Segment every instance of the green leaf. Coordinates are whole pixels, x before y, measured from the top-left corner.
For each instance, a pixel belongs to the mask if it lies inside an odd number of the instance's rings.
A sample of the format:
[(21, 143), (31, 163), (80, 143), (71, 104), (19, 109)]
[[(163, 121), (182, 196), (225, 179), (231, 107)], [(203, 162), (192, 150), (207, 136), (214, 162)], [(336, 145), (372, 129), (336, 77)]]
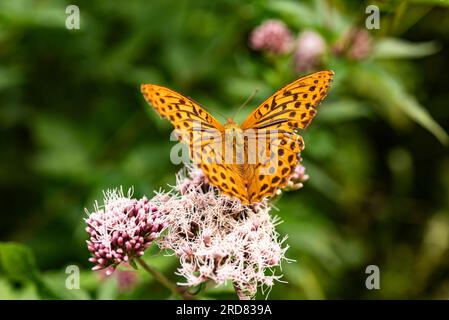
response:
[(356, 119), (370, 117), (371, 111), (362, 103), (353, 99), (347, 98), (342, 98), (335, 102), (331, 102), (326, 104), (325, 111), (320, 113), (319, 120), (333, 123), (338, 122), (348, 121)]
[(138, 267), (136, 263), (133, 259), (130, 259), (128, 262), (131, 267), (136, 270), (138, 270)]
[(333, 200), (337, 200), (338, 196), (342, 192), (342, 188), (340, 184), (331, 177), (324, 171), (318, 166), (309, 161), (304, 160), (303, 164), (307, 169), (307, 173), (310, 177), (310, 181), (306, 182), (315, 188), (328, 198)]
[(323, 286), (323, 280), (313, 271), (311, 267), (304, 264), (287, 264), (284, 268), (285, 273), (291, 281), (292, 284), (298, 286), (304, 293), (307, 299), (326, 299), (325, 292)]
[(32, 123), (34, 136), (41, 148), (33, 160), (32, 165), (39, 171), (49, 175), (71, 177), (79, 181), (85, 179), (87, 180), (92, 178), (92, 171), (90, 167), (88, 148), (88, 141), (78, 130), (65, 119), (57, 117), (51, 117), (37, 116)]
[[(45, 283), (52, 291), (57, 292), (60, 299), (69, 300), (86, 300), (90, 298), (90, 297), (83, 285), (83, 283), (80, 283), (80, 288), (76, 288), (70, 289), (66, 286), (67, 274), (61, 271), (55, 272), (46, 272), (43, 276), (43, 280)], [(80, 280), (81, 280), (90, 273), (90, 274), (94, 273), (90, 271), (80, 275)], [(98, 285), (96, 281), (95, 286)]]
[(0, 278), (0, 300), (35, 300), (40, 298), (36, 291), (36, 287), (31, 283), (27, 283), (20, 287), (15, 286), (4, 278)]
[(65, 8), (60, 4), (55, 3), (50, 6), (50, 3), (45, 6), (38, 2), (26, 0), (18, 0), (14, 1), (4, 1), (0, 2), (0, 19), (11, 25), (27, 25), (39, 27), (46, 27), (63, 28), (65, 25), (65, 20), (67, 16), (65, 13)]
[(19, 71), (14, 68), (7, 68), (3, 66), (1, 67), (0, 68), (0, 90), (13, 87), (19, 84), (22, 80)]
[(290, 1), (282, 1), (274, 1), (266, 3), (266, 7), (270, 10), (280, 15), (286, 21), (290, 24), (299, 27), (309, 27), (317, 25), (317, 18), (313, 10), (307, 5), (302, 3)]
[(229, 281), (225, 284), (219, 285), (215, 285), (210, 288), (207, 289), (207, 293), (210, 294), (222, 294), (235, 293), (235, 290), (231, 281)]
[(35, 281), (38, 277), (38, 272), (33, 254), (29, 248), (23, 245), (15, 243), (0, 243), (0, 268), (7, 277), (15, 281), (24, 281), (28, 280)]
[(403, 111), (411, 118), (434, 134), (435, 136), (442, 144), (447, 145), (449, 142), (449, 137), (445, 130), (435, 121), (429, 113), (414, 97), (409, 95), (403, 94), (402, 90), (398, 86), (397, 91), (398, 89), (397, 95), (402, 96), (401, 101), (396, 105)]
[(401, 82), (392, 75), (387, 73), (381, 69), (373, 66), (370, 68), (357, 68), (353, 70), (353, 77), (351, 82), (359, 93), (378, 102), (388, 109), (393, 109), (401, 111), (430, 132), (443, 144), (446, 145), (449, 143), (449, 137), (445, 130), (436, 122), (425, 108), (417, 101), (415, 97), (407, 93)]
[(438, 44), (432, 41), (428, 42), (415, 43), (408, 41), (396, 38), (384, 38), (377, 41), (373, 49), (372, 57), (379, 59), (396, 59), (415, 58), (419, 58), (434, 54), (439, 51), (440, 47)]
[(37, 268), (34, 256), (29, 248), (21, 244), (9, 242), (7, 243), (0, 243), (0, 270), (10, 279), (14, 281), (25, 282), (31, 282), (35, 284), (39, 294), (43, 298), (49, 298), (51, 299), (58, 298), (46, 285), (43, 281)]
[(449, 7), (449, 0), (410, 0), (409, 2), (413, 4), (420, 4), (431, 5), (444, 6)]
[(100, 300), (112, 300), (117, 298), (118, 294), (119, 294), (118, 289), (117, 279), (113, 276), (112, 275), (105, 278), (103, 282), (101, 282), (98, 288), (97, 295), (97, 299)]

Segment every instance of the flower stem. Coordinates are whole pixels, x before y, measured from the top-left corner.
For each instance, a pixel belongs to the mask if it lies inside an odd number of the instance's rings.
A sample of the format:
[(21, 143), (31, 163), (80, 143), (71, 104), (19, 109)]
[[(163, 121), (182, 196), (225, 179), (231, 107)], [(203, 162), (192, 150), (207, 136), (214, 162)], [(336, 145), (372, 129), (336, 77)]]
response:
[(171, 291), (172, 294), (179, 299), (184, 299), (188, 298), (185, 294), (184, 292), (180, 291), (178, 287), (174, 284), (167, 278), (161, 273), (146, 263), (142, 258), (138, 257), (134, 259), (136, 260), (136, 262), (145, 270), (152, 275), (153, 278), (166, 288)]
[(234, 283), (234, 288), (237, 295), (240, 301), (241, 300), (250, 300), (250, 297), (244, 293), (244, 292), (239, 286)]

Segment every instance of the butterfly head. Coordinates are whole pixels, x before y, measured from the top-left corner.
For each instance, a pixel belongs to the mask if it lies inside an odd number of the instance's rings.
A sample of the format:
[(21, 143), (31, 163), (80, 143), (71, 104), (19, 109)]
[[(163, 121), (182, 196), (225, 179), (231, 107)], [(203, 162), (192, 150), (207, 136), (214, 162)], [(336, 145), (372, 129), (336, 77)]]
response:
[(229, 118), (224, 126), (225, 132), (225, 138), (227, 142), (232, 143), (234, 140), (237, 146), (243, 145), (243, 131), (239, 125), (230, 118)]
[(227, 121), (227, 122), (224, 126), (225, 132), (227, 133), (231, 133), (236, 134), (242, 132), (242, 130), (240, 127), (240, 125), (235, 122), (234, 122), (232, 118), (228, 118)]
[(225, 127), (229, 127), (229, 129), (232, 125), (233, 126), (239, 127), (237, 123), (235, 122), (234, 121), (232, 118), (227, 118), (227, 124), (226, 122)]

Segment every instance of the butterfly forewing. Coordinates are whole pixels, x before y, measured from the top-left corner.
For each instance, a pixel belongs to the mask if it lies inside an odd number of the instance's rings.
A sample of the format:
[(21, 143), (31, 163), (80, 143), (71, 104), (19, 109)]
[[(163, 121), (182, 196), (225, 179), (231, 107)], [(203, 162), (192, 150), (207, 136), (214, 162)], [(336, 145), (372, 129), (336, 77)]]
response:
[(192, 100), (172, 90), (161, 86), (149, 84), (145, 84), (141, 86), (141, 90), (145, 98), (162, 117), (168, 119), (173, 125), (177, 131), (180, 140), (188, 144), (192, 161), (202, 168), (210, 183), (220, 189), (220, 191), (228, 195), (233, 196), (246, 203), (248, 202), (246, 188), (246, 184), (239, 170), (234, 164), (225, 162), (224, 147), (224, 128), (217, 120), (200, 106)]
[(203, 146), (212, 143), (220, 139), (223, 131), (223, 126), (211, 115), (195, 102), (188, 98), (172, 90), (161, 86), (149, 84), (143, 84), (141, 88), (142, 93), (147, 101), (151, 104), (161, 117), (168, 119), (175, 127), (178, 138), (189, 145), (192, 158), (200, 154)]
[(242, 129), (269, 129), (286, 130), (290, 132), (296, 129), (305, 129), (316, 114), (316, 109), (319, 104), (325, 97), (333, 77), (333, 71), (321, 71), (301, 78), (289, 84), (278, 91), (267, 99), (257, 108), (253, 111), (241, 125)]
[(278, 91), (266, 100), (248, 116), (241, 126), (242, 129), (256, 131), (257, 141), (262, 137), (266, 140), (265, 147), (258, 147), (258, 151), (263, 153), (270, 161), (260, 161), (253, 165), (246, 166), (248, 181), (249, 202), (260, 202), (266, 197), (272, 196), (279, 189), (286, 185), (290, 176), (300, 160), (300, 153), (304, 147), (303, 139), (295, 132), (299, 129), (305, 129), (316, 114), (316, 108), (325, 97), (333, 77), (333, 71), (322, 71), (301, 78), (291, 83)]

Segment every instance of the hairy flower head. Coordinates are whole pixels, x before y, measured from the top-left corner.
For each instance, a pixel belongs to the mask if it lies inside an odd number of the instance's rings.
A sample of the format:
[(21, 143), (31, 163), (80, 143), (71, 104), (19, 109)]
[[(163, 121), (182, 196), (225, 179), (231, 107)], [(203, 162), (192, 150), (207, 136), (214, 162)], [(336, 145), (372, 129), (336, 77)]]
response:
[[(279, 240), (279, 236), (275, 230), (275, 226), (278, 222), (277, 217), (271, 217), (269, 213), (270, 208), (265, 204), (261, 204), (255, 207), (243, 205), (237, 200), (232, 200), (227, 196), (218, 194), (212, 187), (203, 188), (203, 184), (196, 185), (192, 183), (192, 176), (185, 177), (178, 175), (177, 187), (183, 191), (172, 204), (172, 209), (168, 217), (167, 234), (159, 240), (160, 247), (171, 251), (179, 257), (181, 265), (177, 272), (185, 278), (183, 285), (193, 286), (211, 280), (220, 285), (230, 281), (249, 297), (254, 297), (258, 287), (271, 287), (281, 276), (275, 274), (274, 268), (280, 265), (288, 246), (281, 246), (284, 240)], [(189, 188), (185, 188), (186, 180), (189, 181)], [(190, 174), (196, 173), (190, 169)]]
[(324, 40), (320, 34), (314, 31), (309, 30), (305, 30), (299, 34), (294, 51), (293, 57), (295, 68), (297, 72), (305, 72), (310, 70), (317, 66), (322, 56), (326, 50), (326, 44)]
[(282, 54), (288, 52), (290, 49), (292, 44), (293, 38), (290, 31), (287, 27), (282, 21), (278, 20), (267, 20), (261, 24), (261, 25), (254, 29), (250, 35), (249, 41), (249, 45), (252, 49), (262, 51), (266, 51), (271, 52), (277, 54)]
[(88, 249), (93, 256), (88, 260), (95, 263), (94, 270), (106, 269), (106, 274), (111, 274), (118, 265), (124, 262), (130, 262), (133, 258), (142, 256), (144, 252), (159, 235), (166, 225), (163, 214), (159, 208), (145, 197), (139, 200), (131, 198), (131, 191), (125, 196), (122, 189), (107, 190), (104, 194), (104, 203), (101, 207), (96, 202), (94, 211), (88, 214), (88, 218), (85, 220), (87, 225), (86, 232), (91, 236), (87, 243)]

